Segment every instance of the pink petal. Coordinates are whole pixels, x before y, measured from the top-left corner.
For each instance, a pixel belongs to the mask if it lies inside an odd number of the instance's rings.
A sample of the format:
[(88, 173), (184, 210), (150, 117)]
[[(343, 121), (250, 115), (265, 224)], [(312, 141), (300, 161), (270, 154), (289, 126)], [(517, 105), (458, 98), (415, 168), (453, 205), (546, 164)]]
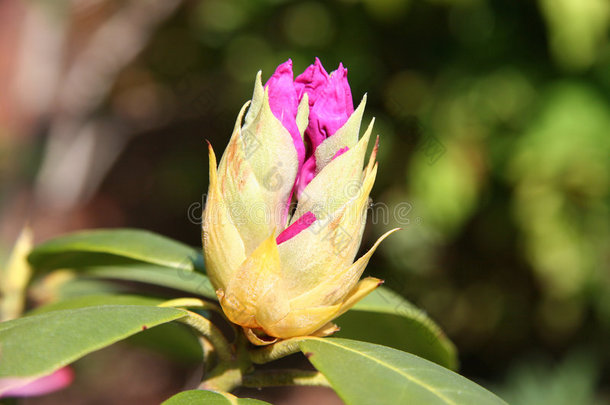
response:
[(296, 123), (296, 118), (298, 106), (298, 102), (297, 92), (293, 80), (292, 62), (290, 59), (279, 65), (274, 73), (269, 79), (265, 85), (268, 90), (270, 107), (274, 115), (284, 126), (289, 131), (296, 149), (299, 162), (299, 170), (303, 163), (305, 156), (305, 149), (304, 144)]
[(354, 111), (351, 91), (347, 79), (347, 70), (340, 64), (338, 69), (332, 72), (326, 85), (322, 90), (315, 103), (311, 109), (309, 118), (310, 122), (308, 127), (306, 133), (312, 144), (312, 150), (315, 150), (319, 144), (327, 138), (333, 135), (336, 131), (342, 127)]
[(334, 134), (338, 129), (342, 127), (354, 111), (351, 91), (347, 78), (347, 71), (341, 63), (338, 68), (329, 75), (324, 68), (317, 56), (314, 64), (310, 65), (303, 73), (296, 78), (294, 85), (300, 100), (307, 92), (310, 106), (309, 121), (305, 134), (309, 142), (309, 150), (304, 164), (298, 174), (295, 186), (297, 199), (315, 175), (316, 165), (314, 154), (317, 147), (326, 139)]
[(297, 198), (300, 198), (301, 194), (305, 188), (311, 181), (315, 176), (316, 165), (315, 156), (310, 156), (305, 162), (300, 173), (298, 175), (296, 184)]
[(309, 211), (304, 214), (296, 221), (279, 234), (276, 239), (276, 242), (278, 245), (290, 239), (309, 227), (312, 224), (316, 221), (316, 216), (311, 212)]
[[(329, 75), (317, 56), (315, 62), (311, 65), (293, 81), (292, 61), (289, 60), (278, 66), (275, 72), (265, 85), (268, 89), (270, 106), (273, 113), (287, 129), (292, 137), (297, 153), (299, 164), (294, 190), (298, 197), (315, 176), (316, 166), (314, 154), (317, 147), (326, 139), (334, 134), (338, 129), (342, 127), (354, 111), (351, 91), (347, 78), (347, 71), (341, 63), (338, 68)], [(296, 117), (298, 105), (304, 94), (308, 94), (310, 109), (308, 126), (305, 132), (309, 145), (307, 153), (296, 124)], [(284, 214), (288, 215), (289, 200)]]
[(343, 88), (344, 94), (344, 101), (346, 108), (346, 110), (348, 117), (354, 112), (353, 99), (350, 86), (347, 77), (347, 69), (343, 67), (342, 63), (340, 63), (338, 69), (343, 72), (341, 76), (342, 76), (341, 81), (343, 82), (339, 85)]
[(346, 146), (346, 147), (339, 149), (332, 158), (331, 160), (333, 160), (340, 156), (349, 150), (349, 147)]
[[(305, 162), (302, 169), (297, 178), (296, 188), (297, 194), (297, 198), (300, 198), (301, 194), (309, 183), (312, 181), (315, 176), (316, 166), (315, 156), (310, 156)], [(333, 160), (340, 156), (349, 150), (349, 147), (346, 147), (339, 149), (332, 158), (331, 160)]]
[(295, 79), (295, 86), (300, 101), (306, 92), (307, 93), (309, 105), (313, 106), (316, 101), (329, 80), (329, 76), (318, 58), (316, 56), (314, 64), (310, 65), (306, 70)]
[(74, 374), (71, 368), (67, 367), (63, 367), (49, 375), (32, 380), (28, 378), (6, 379), (0, 379), (0, 391), (3, 385), (12, 387), (0, 394), (0, 397), (24, 397), (44, 395), (64, 388), (70, 385), (74, 378)]

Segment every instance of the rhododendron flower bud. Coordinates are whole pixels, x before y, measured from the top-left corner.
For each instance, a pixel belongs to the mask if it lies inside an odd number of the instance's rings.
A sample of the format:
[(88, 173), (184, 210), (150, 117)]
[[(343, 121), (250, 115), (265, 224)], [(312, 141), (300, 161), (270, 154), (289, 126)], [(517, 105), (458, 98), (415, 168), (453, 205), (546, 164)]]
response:
[(337, 330), (331, 322), (380, 284), (380, 280), (372, 277), (359, 280), (374, 250), (391, 231), (382, 236), (367, 253), (355, 261), (365, 224), (370, 192), (377, 172), (376, 156), (377, 143), (365, 167), (365, 156), (374, 123), (359, 137), (360, 127), (366, 100), (354, 111), (345, 69), (341, 66), (329, 76), (318, 59), (294, 81), (291, 60), (281, 65), (263, 87), (260, 71), (256, 78), (252, 100), (244, 106), (238, 116), (231, 139), (218, 165), (213, 149), (209, 146), (210, 164), (210, 181), (203, 226), (204, 255), (209, 276), (228, 319), (242, 327), (254, 344), (267, 344), (279, 339), (310, 335), (323, 336)]

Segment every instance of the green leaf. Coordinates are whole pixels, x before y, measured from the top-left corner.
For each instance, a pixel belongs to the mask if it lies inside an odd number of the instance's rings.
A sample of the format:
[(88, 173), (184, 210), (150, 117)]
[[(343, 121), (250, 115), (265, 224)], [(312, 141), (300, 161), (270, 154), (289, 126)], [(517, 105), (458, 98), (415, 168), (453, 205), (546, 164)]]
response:
[(190, 405), (195, 404), (218, 405), (271, 405), (268, 403), (260, 400), (250, 399), (238, 398), (229, 393), (200, 390), (188, 390), (180, 393), (163, 402), (162, 405)]
[(192, 328), (177, 322), (170, 322), (147, 330), (132, 336), (126, 340), (127, 343), (148, 349), (161, 354), (175, 361), (190, 365), (201, 364), (203, 357), (203, 353), (201, 344)]
[(203, 274), (204, 268), (202, 255), (196, 250), (173, 240), (145, 231), (129, 229), (118, 229), (116, 230), (100, 230), (80, 232), (59, 237), (46, 242), (35, 247), (29, 256), (29, 260), (37, 269), (59, 269), (70, 268), (82, 275), (99, 279), (110, 279), (142, 282), (180, 290), (214, 299), (216, 299), (216, 294), (207, 276)]
[(174, 269), (165, 267), (141, 265), (128, 265), (120, 266), (111, 266), (91, 267), (79, 269), (83, 275), (94, 278), (115, 279), (141, 282), (175, 289), (216, 300), (217, 296), (207, 276), (198, 272), (181, 269)]
[(203, 296), (213, 300), (218, 300), (214, 290), (207, 276), (201, 273), (194, 271), (141, 264), (133, 264), (131, 265), (121, 265), (86, 267), (69, 270), (57, 270), (37, 279), (32, 285), (29, 293), (35, 301), (43, 303), (64, 300), (82, 296), (107, 294), (127, 294), (140, 291), (142, 286), (131, 284), (120, 283), (120, 281), (129, 281), (154, 285), (179, 290), (191, 294)]
[[(128, 338), (128, 343), (148, 348), (156, 352), (162, 353), (175, 360), (190, 364), (200, 362), (202, 357), (202, 348), (197, 338), (190, 328), (179, 323), (171, 322), (148, 329)], [(136, 295), (91, 295), (71, 298), (49, 304), (35, 309), (25, 315), (31, 316), (53, 311), (103, 305), (135, 305), (156, 306), (166, 300), (148, 297)]]
[(86, 296), (76, 297), (48, 304), (35, 309), (27, 313), (26, 316), (32, 316), (53, 311), (105, 305), (133, 305), (156, 306), (164, 301), (162, 299), (146, 297), (138, 295), (90, 295)]
[(399, 295), (384, 287), (380, 287), (361, 300), (349, 311), (334, 321), (342, 328), (335, 336), (384, 345), (414, 354), (451, 369), (457, 369), (457, 355), (453, 343), (447, 338), (439, 327), (422, 311)]
[(299, 343), (301, 349), (308, 357), (311, 362), (327, 379), (342, 399), (349, 405), (398, 404), (456, 405), (507, 404), (497, 396), (465, 378), (436, 364), (413, 355), (380, 345), (338, 338), (310, 338)]
[(141, 262), (178, 269), (192, 270), (196, 269), (203, 270), (203, 261), (199, 251), (174, 240), (147, 231), (132, 229), (102, 229), (74, 233), (58, 237), (43, 243), (35, 247), (29, 256), (29, 262), (37, 268), (44, 269), (71, 268), (92, 265), (101, 265), (118, 263)]
[(114, 280), (101, 279), (97, 278), (77, 277), (76, 273), (70, 270), (56, 270), (34, 281), (30, 286), (28, 294), (31, 299), (40, 306), (52, 302), (57, 302), (84, 296), (99, 295), (128, 294), (138, 290), (135, 286), (119, 283)]
[(36, 377), (45, 375), (91, 352), (102, 348), (141, 331), (185, 316), (186, 312), (181, 309), (144, 306), (108, 305), (54, 311), (0, 323), (0, 378), (13, 377)]

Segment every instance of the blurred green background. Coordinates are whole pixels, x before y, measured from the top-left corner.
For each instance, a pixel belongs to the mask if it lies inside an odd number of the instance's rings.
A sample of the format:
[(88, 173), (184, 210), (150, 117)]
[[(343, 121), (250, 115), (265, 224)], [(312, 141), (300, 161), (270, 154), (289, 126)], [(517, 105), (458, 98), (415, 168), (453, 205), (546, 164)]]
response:
[(197, 219), (207, 187), (206, 138), (221, 152), (228, 141), (238, 109), (251, 95), (254, 76), (261, 69), (265, 81), (277, 65), (291, 57), (298, 74), (318, 55), (329, 72), (342, 62), (348, 69), (355, 104), (368, 93), (365, 123), (376, 116), (376, 131), (381, 137), (378, 179), (372, 195), (374, 202), (388, 204), (387, 217), (373, 213), (362, 245), (367, 248), (382, 233), (398, 224), (405, 229), (387, 240), (372, 259), (366, 273), (385, 279), (387, 285), (430, 313), (460, 349), (461, 373), (493, 389), (513, 405), (610, 403), (610, 2), (606, 0), (361, 0), (313, 1), (247, 0), (155, 1), (141, 0), (7, 1), (0, 3), (0, 236), (7, 251), (24, 222), (30, 221), (39, 240), (80, 228), (126, 226), (152, 230), (196, 246), (201, 242)]

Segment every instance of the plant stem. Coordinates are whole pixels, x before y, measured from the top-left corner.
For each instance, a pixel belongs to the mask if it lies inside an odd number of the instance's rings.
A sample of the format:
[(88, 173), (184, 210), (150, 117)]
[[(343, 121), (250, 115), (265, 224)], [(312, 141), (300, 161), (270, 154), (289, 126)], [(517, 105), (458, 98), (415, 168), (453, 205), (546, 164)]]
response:
[[(205, 376), (205, 380), (201, 383), (200, 388), (205, 389), (229, 392), (240, 386), (253, 387), (284, 386), (291, 385), (314, 386), (330, 386), (325, 377), (317, 371), (295, 370), (282, 370), (258, 371), (247, 374), (246, 371), (252, 369), (252, 363), (263, 364), (289, 355), (300, 351), (299, 343), (307, 338), (302, 337), (284, 340), (263, 348), (254, 350), (247, 350), (248, 342), (243, 334), (238, 333), (234, 346), (230, 345), (225, 337), (211, 321), (196, 313), (186, 310), (187, 316), (178, 320), (198, 331), (202, 337), (212, 346), (217, 354), (216, 366)], [(201, 307), (206, 304), (203, 300), (184, 298), (169, 301), (162, 304), (162, 306), (191, 307)], [(206, 356), (204, 362), (207, 369), (209, 361)], [(209, 352), (204, 346), (204, 351)]]
[(243, 384), (243, 376), (247, 370), (251, 369), (252, 365), (247, 352), (247, 341), (244, 334), (237, 335), (235, 346), (235, 354), (230, 361), (220, 361), (215, 368), (211, 370), (199, 387), (203, 389), (229, 392)]
[(230, 362), (234, 361), (234, 353), (226, 339), (222, 333), (212, 322), (200, 315), (187, 310), (187, 316), (178, 320), (179, 321), (190, 326), (196, 330), (205, 338), (210, 342), (218, 354), (218, 358), (219, 362)]
[(277, 359), (296, 353), (300, 351), (299, 343), (307, 338), (292, 338), (290, 339), (283, 340), (266, 347), (259, 349), (249, 351), (251, 361), (256, 364), (264, 364)]
[(226, 316), (224, 312), (220, 306), (210, 302), (198, 298), (190, 297), (186, 298), (178, 298), (169, 300), (162, 303), (157, 306), (164, 307), (169, 307), (192, 308), (197, 308), (215, 312), (223, 318), (237, 335), (238, 331), (236, 327)]
[(264, 371), (257, 371), (253, 373), (244, 375), (242, 379), (242, 385), (246, 387), (258, 388), (261, 387), (297, 385), (304, 386), (323, 386), (330, 387), (328, 380), (319, 372), (315, 371), (299, 370), (266, 370)]
[(203, 372), (206, 373), (211, 370), (213, 365), (217, 362), (216, 354), (214, 346), (211, 344), (209, 340), (202, 336), (199, 336), (198, 339), (200, 343), (202, 350), (203, 360), (202, 358), (203, 366)]
[(223, 314), (222, 310), (219, 306), (209, 302), (203, 300), (198, 298), (189, 297), (187, 298), (178, 298), (166, 301), (157, 306), (164, 307), (183, 307), (198, 308), (215, 311)]
[(205, 378), (198, 388), (202, 389), (229, 392), (243, 384), (242, 376), (244, 371), (236, 363), (220, 362)]

